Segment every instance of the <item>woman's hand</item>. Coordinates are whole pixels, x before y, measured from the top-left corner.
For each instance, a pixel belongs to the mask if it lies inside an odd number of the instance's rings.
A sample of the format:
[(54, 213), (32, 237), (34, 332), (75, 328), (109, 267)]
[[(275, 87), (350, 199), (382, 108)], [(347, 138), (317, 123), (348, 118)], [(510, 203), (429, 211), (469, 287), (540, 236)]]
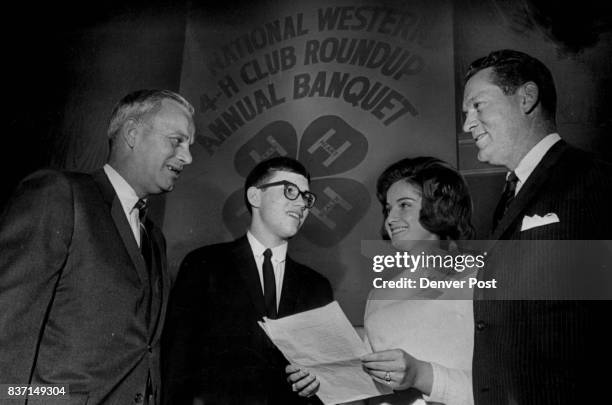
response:
[(417, 359), (400, 349), (392, 349), (373, 353), (363, 356), (361, 360), (365, 370), (376, 381), (390, 386), (395, 390), (403, 390), (413, 387), (417, 389), (426, 395), (431, 393), (433, 381), (433, 370), (431, 364)]
[(297, 392), (300, 397), (309, 397), (313, 395), (318, 391), (320, 384), (315, 375), (312, 375), (305, 370), (301, 370), (298, 366), (292, 364), (286, 365), (285, 372), (288, 374), (287, 381), (292, 384), (292, 391)]

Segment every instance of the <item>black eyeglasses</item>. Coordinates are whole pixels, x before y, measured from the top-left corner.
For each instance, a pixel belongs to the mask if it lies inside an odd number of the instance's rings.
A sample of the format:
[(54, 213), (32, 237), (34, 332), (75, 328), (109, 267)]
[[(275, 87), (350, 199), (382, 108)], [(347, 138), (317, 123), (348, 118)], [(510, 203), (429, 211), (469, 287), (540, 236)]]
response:
[(301, 191), (295, 184), (285, 180), (282, 181), (274, 182), (261, 185), (256, 187), (259, 189), (264, 189), (270, 187), (282, 185), (284, 186), (284, 194), (286, 198), (293, 201), (297, 199), (301, 195), (305, 203), (305, 207), (309, 209), (313, 207), (316, 200), (316, 196), (314, 193), (307, 191)]

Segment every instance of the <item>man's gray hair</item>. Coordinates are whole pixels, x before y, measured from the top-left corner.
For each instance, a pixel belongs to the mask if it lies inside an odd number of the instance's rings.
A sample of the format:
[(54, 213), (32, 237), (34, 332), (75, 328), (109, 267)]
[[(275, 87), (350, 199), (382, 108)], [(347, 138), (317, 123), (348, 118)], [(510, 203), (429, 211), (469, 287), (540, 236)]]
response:
[(183, 97), (177, 93), (167, 90), (146, 89), (133, 92), (125, 96), (117, 103), (113, 109), (110, 120), (107, 133), (108, 136), (112, 141), (125, 122), (129, 119), (141, 120), (143, 116), (151, 112), (154, 112), (160, 108), (163, 100), (168, 99), (173, 100), (184, 107), (188, 111), (189, 115), (193, 116), (195, 111), (194, 107)]

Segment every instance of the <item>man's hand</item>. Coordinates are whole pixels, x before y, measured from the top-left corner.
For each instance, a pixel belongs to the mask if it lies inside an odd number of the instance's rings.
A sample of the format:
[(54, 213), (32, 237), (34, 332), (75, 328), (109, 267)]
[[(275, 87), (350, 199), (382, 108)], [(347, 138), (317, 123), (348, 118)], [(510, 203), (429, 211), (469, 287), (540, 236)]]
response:
[(288, 374), (287, 381), (292, 384), (292, 391), (297, 392), (300, 397), (311, 397), (318, 391), (320, 384), (316, 377), (304, 370), (302, 370), (297, 366), (292, 364), (286, 365), (285, 372)]

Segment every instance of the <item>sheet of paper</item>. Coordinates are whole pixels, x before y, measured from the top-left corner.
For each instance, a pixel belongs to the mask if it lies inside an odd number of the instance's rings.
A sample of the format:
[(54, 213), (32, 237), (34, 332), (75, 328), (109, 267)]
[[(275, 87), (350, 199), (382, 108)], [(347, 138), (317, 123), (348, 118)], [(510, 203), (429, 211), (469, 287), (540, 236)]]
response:
[(264, 318), (260, 325), (274, 343), (290, 362), (295, 364), (315, 375), (320, 382), (320, 387), (317, 394), (324, 404), (334, 404), (358, 400), (393, 392), (390, 388), (374, 382), (370, 376), (363, 370), (359, 358), (370, 351), (366, 344), (362, 341), (336, 301), (326, 306), (275, 320)]

